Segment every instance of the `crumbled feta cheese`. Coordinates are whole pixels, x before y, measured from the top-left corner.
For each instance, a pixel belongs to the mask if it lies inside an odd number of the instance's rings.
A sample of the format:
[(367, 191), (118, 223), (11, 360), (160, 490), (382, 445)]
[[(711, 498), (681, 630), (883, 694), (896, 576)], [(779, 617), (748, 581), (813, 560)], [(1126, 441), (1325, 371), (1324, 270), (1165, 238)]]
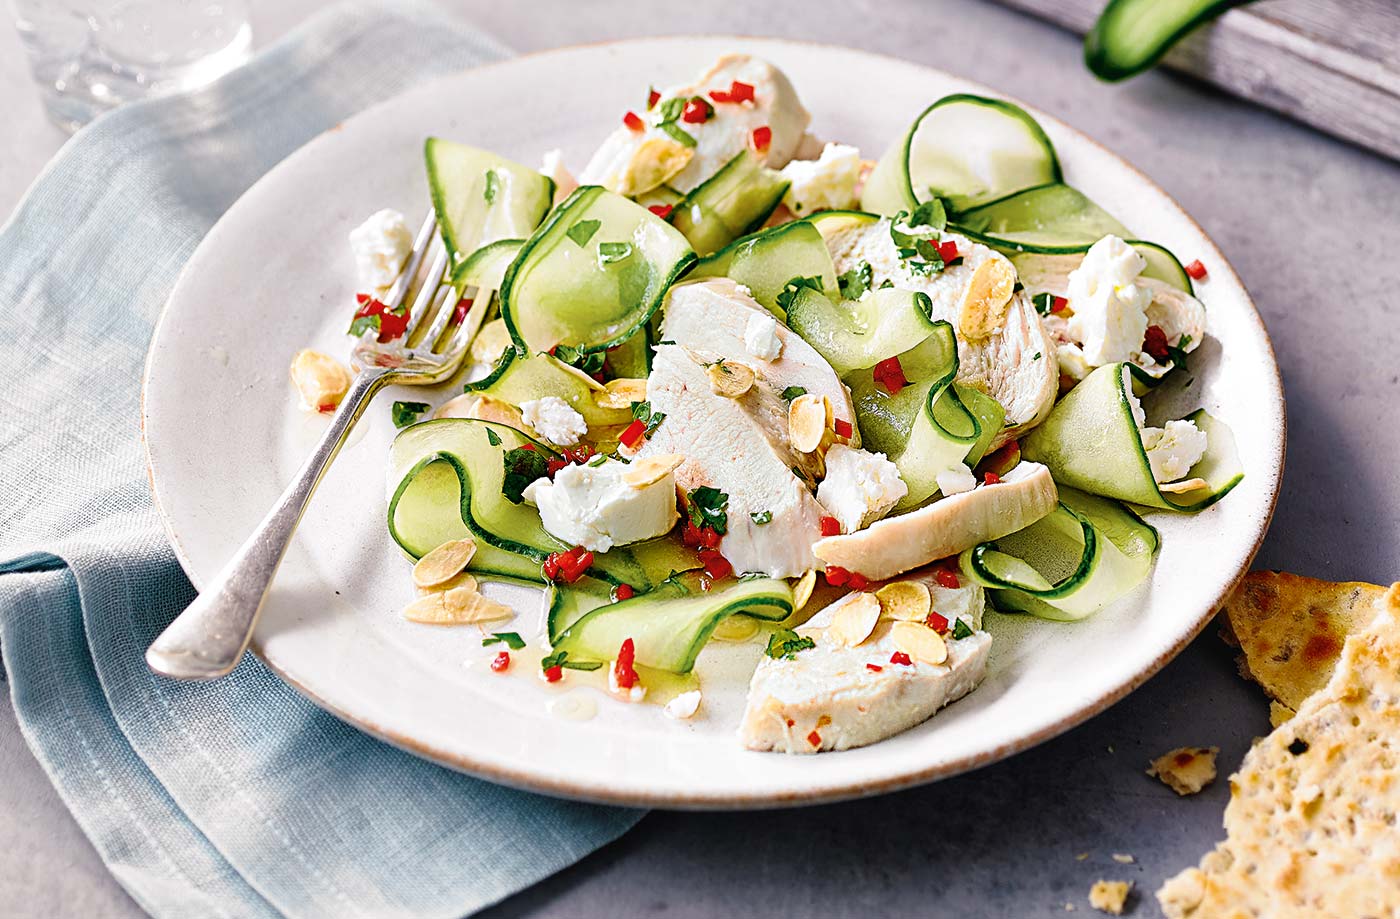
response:
[(691, 690), (678, 695), (665, 704), (663, 711), (667, 717), (677, 720), (684, 720), (693, 717), (697, 712), (702, 699), (700, 690)]
[(965, 464), (958, 464), (957, 467), (941, 471), (936, 474), (935, 478), (940, 490), (945, 497), (973, 490), (977, 484), (976, 478)]
[(607, 667), (609, 689), (612, 694), (623, 700), (635, 703), (640, 703), (646, 698), (647, 690), (638, 680), (629, 688), (624, 690), (617, 683), (617, 661), (610, 661)]
[(674, 474), (669, 472), (655, 481), (639, 488), (624, 480), (629, 465), (610, 459), (597, 466), (571, 464), (559, 470), (552, 479), (538, 479), (524, 490), (523, 497), (538, 508), (544, 529), (563, 542), (597, 552), (662, 535), (670, 530), (677, 518)]
[(755, 312), (747, 321), (744, 338), (746, 350), (753, 356), (762, 360), (770, 361), (776, 359), (782, 352), (782, 342), (778, 336), (777, 321), (772, 315), (766, 312)]
[(1131, 246), (1116, 236), (1107, 234), (1089, 249), (1078, 268), (1070, 273), (1068, 281), (1069, 308), (1074, 312), (1066, 324), (1069, 335), (1082, 346), (1085, 359), (1092, 367), (1131, 359), (1141, 351), (1148, 323), (1145, 311), (1152, 300), (1151, 288), (1136, 282), (1147, 261)]
[(371, 292), (382, 293), (392, 286), (413, 247), (413, 236), (400, 212), (390, 209), (384, 209), (375, 213), (349, 234), (349, 240), (355, 260), (360, 286)]
[(896, 466), (882, 454), (849, 447), (839, 443), (831, 446), (826, 456), (826, 475), (818, 487), (817, 500), (841, 523), (843, 533), (851, 533), (859, 530), (883, 516), (909, 491), (900, 477)]
[(853, 208), (857, 206), (856, 188), (859, 182), (862, 166), (859, 150), (851, 146), (835, 143), (826, 143), (818, 160), (792, 160), (781, 171), (781, 175), (791, 183), (784, 195), (784, 202), (793, 213), (802, 216), (821, 210)]
[(578, 443), (580, 437), (586, 433), (587, 425), (582, 415), (561, 398), (556, 396), (546, 396), (540, 399), (524, 401), (520, 406), (521, 414), (525, 423), (544, 439), (557, 445), (568, 446)]
[(1174, 482), (1185, 477), (1204, 455), (1208, 447), (1208, 436), (1191, 421), (1185, 419), (1168, 421), (1164, 428), (1146, 427), (1146, 415), (1139, 398), (1132, 392), (1132, 379), (1127, 368), (1124, 368), (1124, 384), (1130, 408), (1140, 432), (1142, 441), (1155, 481), (1160, 484)]

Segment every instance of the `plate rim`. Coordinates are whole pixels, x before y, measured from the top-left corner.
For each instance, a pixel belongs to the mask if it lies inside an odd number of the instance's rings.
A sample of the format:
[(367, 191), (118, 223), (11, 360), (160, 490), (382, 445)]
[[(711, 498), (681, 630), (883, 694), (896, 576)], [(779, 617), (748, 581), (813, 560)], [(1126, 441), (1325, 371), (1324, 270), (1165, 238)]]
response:
[(1183, 634), (1130, 678), (1055, 721), (1027, 734), (951, 761), (874, 780), (850, 779), (813, 791), (795, 787), (778, 792), (717, 794), (704, 792), (656, 795), (569, 781), (566, 777), (521, 771), (444, 749), (341, 708), (269, 660), (255, 635), (248, 648), (278, 678), (316, 706), (385, 743), (448, 768), (506, 786), (567, 799), (608, 805), (696, 810), (766, 809), (827, 804), (898, 791), (979, 769), (1044, 743), (1099, 715), (1151, 679), (1198, 637), (1250, 568), (1269, 530), (1276, 510), (1286, 463), (1288, 424), (1286, 394), (1273, 342), (1263, 317), (1235, 268), (1214, 240), (1175, 198), (1127, 158), (1060, 118), (979, 81), (900, 56), (827, 42), (733, 33), (694, 33), (677, 35), (652, 35), (555, 46), (448, 72), (413, 85), (330, 126), (291, 151), (241, 193), (218, 218), (190, 254), (165, 300), (152, 330), (142, 370), (139, 425), (145, 471), (154, 509), (180, 566), (198, 591), (202, 583), (161, 500), (148, 432), (148, 389), (156, 356), (156, 344), (172, 312), (172, 306), (200, 252), (239, 202), (279, 171), (352, 121), (394, 104), (404, 96), (461, 76), (550, 55), (661, 42), (733, 41), (785, 45), (806, 53), (834, 51), (920, 69), (935, 77), (965, 84), (978, 93), (1012, 102), (1116, 161), (1142, 185), (1158, 193), (1181, 220), (1208, 244), (1213, 274), (1225, 276), (1238, 287), (1248, 317), (1260, 330), (1279, 413), (1279, 431), (1271, 458), (1272, 486), (1256, 532), (1239, 570)]

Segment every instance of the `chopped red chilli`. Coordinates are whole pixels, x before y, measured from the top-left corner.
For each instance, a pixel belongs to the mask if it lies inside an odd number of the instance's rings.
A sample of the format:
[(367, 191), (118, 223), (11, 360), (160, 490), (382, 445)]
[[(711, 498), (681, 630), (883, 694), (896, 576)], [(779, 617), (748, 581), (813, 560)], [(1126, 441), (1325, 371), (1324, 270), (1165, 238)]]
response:
[(898, 357), (894, 356), (876, 363), (872, 371), (874, 381), (883, 386), (890, 395), (896, 395), (908, 382)]
[(1200, 260), (1194, 260), (1184, 267), (1186, 272), (1193, 280), (1200, 280), (1205, 279), (1208, 273), (1206, 268)]
[(682, 121), (692, 124), (703, 124), (713, 116), (714, 111), (712, 106), (700, 97), (694, 97), (685, 104), (681, 117)]
[(627, 426), (619, 436), (619, 441), (624, 445), (630, 448), (637, 448), (645, 437), (645, 424), (640, 420), (635, 420)]
[(947, 630), (949, 626), (949, 621), (943, 616), (935, 611), (931, 611), (926, 618), (925, 623), (930, 628), (937, 632), (942, 632)]
[(849, 581), (851, 577), (851, 573), (846, 569), (839, 566), (828, 566), (825, 570), (824, 575), (827, 582), (830, 586), (838, 587), (846, 585)]
[(752, 144), (755, 150), (759, 152), (767, 152), (770, 146), (772, 137), (772, 131), (770, 127), (766, 126), (760, 126), (753, 129), (751, 136)]
[(957, 573), (947, 568), (940, 568), (936, 571), (935, 578), (938, 584), (947, 589), (956, 589), (960, 588), (960, 580)]
[(503, 672), (507, 670), (510, 664), (510, 654), (506, 651), (502, 651), (495, 656), (490, 665), (490, 669), (494, 672)]
[(1065, 297), (1055, 296), (1052, 301), (1051, 310), (1052, 313), (1058, 313), (1063, 311), (1068, 305), (1068, 301)]
[(729, 91), (713, 90), (709, 94), (713, 101), (721, 103), (732, 103), (753, 102), (755, 98), (753, 85), (737, 81), (732, 81)]
[(712, 549), (704, 549), (697, 553), (703, 566), (705, 574), (713, 580), (721, 580), (729, 576), (733, 571), (732, 565), (719, 551)]
[(1002, 481), (1000, 477), (996, 472), (989, 471), (984, 474), (984, 484), (989, 485), (999, 484)]
[(835, 419), (834, 424), (834, 432), (838, 437), (849, 438), (853, 435), (853, 427), (851, 423), (842, 419)]
[(1168, 343), (1165, 333), (1160, 326), (1152, 325), (1147, 327), (1142, 348), (1143, 352), (1152, 357), (1154, 361), (1161, 363), (1166, 361), (1169, 357)]
[(873, 672), (877, 673), (882, 672), (884, 668), (882, 666), (872, 663), (866, 663), (865, 665), (867, 669)]
[(822, 744), (822, 739), (819, 733), (814, 730), (807, 737), (809, 744), (814, 747), (818, 747)]
[(624, 124), (631, 130), (635, 132), (642, 132), (645, 128), (645, 123), (639, 116), (629, 110), (623, 117)]
[(958, 257), (958, 249), (955, 241), (949, 240), (938, 244), (939, 255), (945, 263), (950, 262)]
[(630, 599), (636, 594), (630, 584), (622, 583), (613, 588), (612, 593), (614, 601), (620, 601)]
[(648, 99), (647, 106), (648, 110), (653, 109), (659, 100), (660, 102), (661, 94), (653, 88), (650, 88), (648, 95)]
[(376, 316), (380, 317), (378, 340), (381, 344), (390, 342), (403, 335), (406, 331), (410, 315), (405, 308), (402, 314), (395, 314), (388, 305), (369, 295), (361, 293), (355, 296), (359, 307), (354, 315), (355, 320)]
[(464, 297), (457, 301), (457, 305), (452, 309), (452, 325), (461, 325), (466, 320), (467, 316), (472, 310), (472, 301), (471, 297)]
[(548, 668), (543, 671), (544, 676), (547, 682), (553, 683), (558, 682), (563, 679), (563, 668), (557, 665)]
[(614, 680), (618, 688), (624, 690), (631, 690), (638, 682), (638, 675), (635, 669), (635, 648), (633, 639), (629, 636), (621, 643), (614, 667)]
[(542, 565), (543, 572), (548, 580), (571, 584), (577, 581), (594, 562), (594, 554), (579, 545), (565, 552), (549, 554)]
[(824, 516), (820, 518), (820, 532), (823, 537), (837, 536), (841, 534), (841, 526), (837, 518), (830, 516)]
[(653, 214), (664, 220), (669, 218), (673, 210), (673, 205), (665, 204), (657, 204), (648, 206), (648, 210)]
[(912, 666), (912, 660), (906, 652), (900, 651), (896, 651), (891, 656), (890, 663), (899, 665)]
[(317, 411), (326, 414), (333, 413), (337, 407), (337, 403), (322, 403), (317, 406)]
[(860, 573), (850, 572), (847, 584), (852, 590), (859, 591), (863, 591), (868, 589), (870, 585), (870, 580)]

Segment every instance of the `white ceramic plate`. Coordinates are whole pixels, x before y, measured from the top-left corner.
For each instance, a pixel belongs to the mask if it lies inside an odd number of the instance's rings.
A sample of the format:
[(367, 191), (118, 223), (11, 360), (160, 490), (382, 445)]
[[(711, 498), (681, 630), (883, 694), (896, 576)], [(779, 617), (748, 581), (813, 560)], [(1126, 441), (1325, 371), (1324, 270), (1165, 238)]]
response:
[[(252, 647), (274, 670), (320, 705), (378, 737), (441, 763), (505, 783), (570, 797), (664, 806), (741, 807), (813, 802), (886, 791), (976, 768), (1048, 739), (1100, 711), (1149, 678), (1196, 634), (1251, 560), (1269, 521), (1282, 468), (1285, 419), (1279, 375), (1261, 320), (1221, 252), (1164, 192), (1107, 150), (1043, 113), (1034, 112), (1060, 151), (1067, 178), (1144, 237), (1209, 266), (1210, 278), (1199, 290), (1209, 309), (1209, 341), (1193, 356), (1191, 388), (1151, 397), (1174, 417), (1202, 405), (1234, 427), (1247, 478), (1224, 502), (1198, 516), (1149, 515), (1162, 534), (1161, 554), (1149, 584), (1085, 622), (1067, 625), (992, 615), (988, 625), (995, 637), (989, 675), (979, 690), (914, 730), (870, 748), (799, 758), (743, 751), (734, 734), (757, 645), (712, 645), (701, 658), (705, 705), (694, 722), (670, 722), (654, 707), (617, 704), (590, 689), (564, 690), (596, 699), (599, 714), (590, 721), (566, 720), (548, 710), (561, 691), (533, 679), (492, 675), (475, 628), (445, 629), (406, 623), (398, 613), (411, 597), (409, 567), (385, 532), (385, 459), (393, 433), (388, 404), (395, 398), (445, 400), (447, 390), (382, 393), (320, 487), (271, 593)], [(878, 155), (927, 103), (947, 93), (985, 88), (914, 64), (845, 49), (772, 41), (706, 38), (629, 41), (532, 55), (435, 81), (359, 115), (303, 147), (245, 194), (204, 239), (174, 290), (152, 344), (145, 387), (144, 426), (156, 499), (179, 556), (196, 586), (211, 579), (303, 461), (326, 421), (299, 409), (286, 375), (290, 357), (304, 345), (345, 356), (355, 277), (345, 235), (366, 215), (387, 205), (418, 219), (427, 203), (420, 148), (428, 134), (463, 140), (532, 164), (556, 146), (576, 169), (627, 108), (642, 106), (648, 86), (684, 82), (722, 52), (744, 49), (786, 69), (813, 115), (813, 131)], [(527, 635), (536, 628), (539, 602), (517, 593), (524, 610), (514, 627)]]

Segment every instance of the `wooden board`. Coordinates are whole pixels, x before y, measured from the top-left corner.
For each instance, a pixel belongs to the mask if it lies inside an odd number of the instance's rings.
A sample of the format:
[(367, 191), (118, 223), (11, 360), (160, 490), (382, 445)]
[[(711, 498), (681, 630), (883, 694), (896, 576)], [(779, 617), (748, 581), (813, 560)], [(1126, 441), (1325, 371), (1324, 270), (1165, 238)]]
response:
[[(1205, 80), (1232, 93), (1288, 115), (1337, 136), (1400, 160), (1400, 0), (1267, 0), (1229, 12), (1183, 39), (1165, 58), (1165, 65)], [(1005, 5), (1021, 9), (1082, 34), (1090, 30), (1107, 0), (998, 0)]]

